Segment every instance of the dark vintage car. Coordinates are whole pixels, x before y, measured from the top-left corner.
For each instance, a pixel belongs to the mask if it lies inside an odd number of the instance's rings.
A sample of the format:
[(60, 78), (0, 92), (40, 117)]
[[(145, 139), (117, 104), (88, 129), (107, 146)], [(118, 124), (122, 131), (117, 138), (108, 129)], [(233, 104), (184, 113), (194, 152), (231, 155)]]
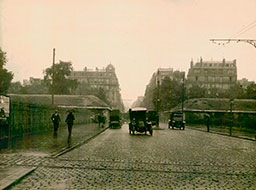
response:
[(152, 126), (157, 126), (158, 128), (159, 124), (159, 119), (158, 112), (156, 111), (151, 110), (147, 112), (147, 117), (149, 122), (151, 122)]
[(131, 108), (133, 109), (129, 109), (129, 115), (130, 119), (129, 126), (129, 134), (135, 134), (135, 130), (137, 132), (145, 133), (146, 135), (147, 131), (150, 133), (150, 135), (153, 135), (153, 131), (151, 121), (150, 123), (147, 119), (147, 109), (145, 108)]
[(112, 128), (121, 128), (122, 124), (121, 119), (121, 115), (120, 110), (113, 110), (110, 112), (109, 121), (109, 127)]
[(168, 124), (168, 128), (172, 127), (172, 129), (177, 128), (184, 130), (185, 128), (185, 124), (184, 113), (180, 112), (174, 112), (170, 114), (170, 118)]

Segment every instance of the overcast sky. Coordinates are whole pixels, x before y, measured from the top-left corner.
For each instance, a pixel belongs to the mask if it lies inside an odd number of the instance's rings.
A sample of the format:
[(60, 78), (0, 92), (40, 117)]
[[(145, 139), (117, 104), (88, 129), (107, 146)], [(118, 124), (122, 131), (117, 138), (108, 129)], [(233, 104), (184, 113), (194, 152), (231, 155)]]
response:
[(85, 67), (92, 69), (106, 67), (110, 62), (115, 66), (121, 89), (122, 98), (135, 100), (139, 96), (143, 95), (146, 87), (153, 73), (158, 67), (165, 68), (169, 67), (187, 72), (192, 58), (195, 62), (201, 57), (205, 60), (230, 60), (237, 59), (238, 79), (245, 78), (256, 81), (256, 48), (246, 43), (229, 43), (224, 46), (211, 43), (208, 39), (215, 38), (245, 38), (256, 39), (256, 0), (72, 0), (0, 0), (0, 33), (0, 45), (7, 54), (8, 60), (7, 68), (14, 72), (14, 81), (21, 81), (30, 77), (38, 77), (43, 78), (43, 70), (52, 65), (52, 49), (56, 47), (56, 60), (71, 61), (75, 71), (81, 70)]

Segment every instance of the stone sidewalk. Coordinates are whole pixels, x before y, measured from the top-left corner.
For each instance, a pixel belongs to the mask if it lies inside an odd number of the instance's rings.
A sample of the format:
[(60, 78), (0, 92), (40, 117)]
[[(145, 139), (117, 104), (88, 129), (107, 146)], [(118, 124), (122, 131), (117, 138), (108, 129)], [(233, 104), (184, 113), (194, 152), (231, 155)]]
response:
[(0, 189), (7, 189), (11, 186), (16, 183), (24, 177), (32, 172), (44, 161), (50, 158), (55, 158), (85, 143), (107, 129), (107, 127), (104, 128), (100, 127), (96, 124), (87, 124), (83, 125), (74, 125), (71, 137), (68, 137), (67, 127), (63, 127), (59, 128), (57, 137), (53, 137), (53, 132), (43, 133), (45, 134), (28, 135), (21, 137), (12, 139), (5, 142), (1, 142), (0, 157), (1, 155), (0, 164)]
[[(256, 141), (256, 131), (250, 132), (241, 131), (234, 129), (232, 131), (232, 137), (237, 138), (243, 139), (247, 140)], [(210, 126), (210, 131), (208, 132), (221, 135), (230, 136), (229, 133), (229, 128), (227, 127)], [(191, 129), (200, 131), (207, 132), (207, 129), (205, 125), (188, 125), (187, 127)]]

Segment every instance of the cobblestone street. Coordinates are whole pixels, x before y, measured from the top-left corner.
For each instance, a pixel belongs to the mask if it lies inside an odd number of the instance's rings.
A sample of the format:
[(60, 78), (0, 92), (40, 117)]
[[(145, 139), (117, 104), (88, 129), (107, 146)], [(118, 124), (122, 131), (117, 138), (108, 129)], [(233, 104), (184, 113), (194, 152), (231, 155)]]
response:
[(121, 129), (109, 129), (87, 143), (71, 151), (56, 158), (26, 155), (8, 163), (8, 156), (1, 161), (2, 168), (5, 164), (23, 167), (25, 166), (38, 167), (34, 171), (10, 189), (256, 189), (256, 142), (214, 134), (197, 131), (188, 129), (184, 130), (169, 130), (165, 125), (161, 125), (159, 130), (154, 130), (153, 136), (141, 134), (128, 135), (128, 125), (123, 125)]

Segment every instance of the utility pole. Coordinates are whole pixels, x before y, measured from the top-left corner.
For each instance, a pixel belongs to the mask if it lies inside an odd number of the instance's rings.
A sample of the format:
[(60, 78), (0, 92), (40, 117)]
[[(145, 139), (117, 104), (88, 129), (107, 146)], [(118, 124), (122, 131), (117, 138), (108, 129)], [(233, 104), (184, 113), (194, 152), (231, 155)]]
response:
[(185, 79), (185, 72), (181, 75), (183, 75), (182, 78), (182, 90), (181, 103), (181, 110), (183, 114), (184, 108), (184, 101), (185, 87), (185, 83), (184, 85)]
[(233, 111), (232, 113), (233, 109), (234, 99), (232, 98), (230, 98), (230, 120), (231, 120), (230, 124), (229, 135), (232, 136), (232, 132), (233, 122)]
[(55, 48), (53, 48), (53, 62), (52, 69), (53, 73), (52, 74), (52, 104), (54, 107), (54, 81), (55, 77), (54, 73), (55, 63)]
[(160, 73), (158, 68), (157, 75), (157, 116), (158, 118), (157, 127), (159, 127), (159, 115), (160, 101)]
[(223, 45), (230, 42), (238, 42), (236, 43), (240, 42), (243, 42), (251, 44), (251, 45), (255, 47), (253, 48), (256, 48), (256, 40), (250, 39), (210, 39), (211, 42), (216, 43), (219, 45)]

